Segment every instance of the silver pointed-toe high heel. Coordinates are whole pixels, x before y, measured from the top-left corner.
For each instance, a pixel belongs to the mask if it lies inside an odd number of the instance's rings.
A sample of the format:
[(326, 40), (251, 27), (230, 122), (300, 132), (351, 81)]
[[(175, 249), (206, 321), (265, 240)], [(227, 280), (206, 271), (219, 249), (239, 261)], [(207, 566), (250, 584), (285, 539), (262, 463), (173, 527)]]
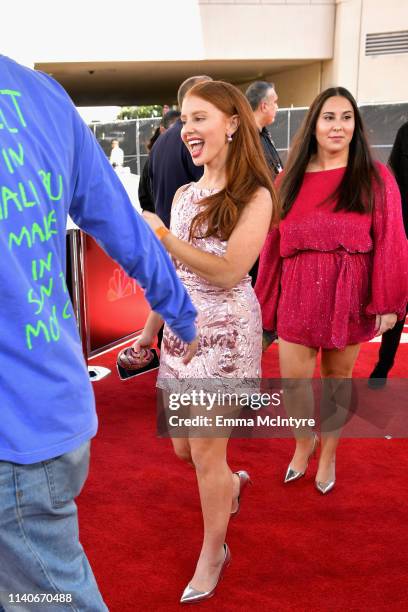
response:
[(233, 518), (237, 516), (240, 510), (240, 505), (244, 491), (248, 484), (252, 484), (251, 478), (247, 472), (243, 470), (241, 470), (234, 473), (238, 476), (240, 484), (239, 493), (237, 500), (238, 505), (236, 510), (230, 513), (230, 517)]
[(332, 490), (334, 488), (335, 484), (335, 479), (324, 482), (315, 481), (315, 486), (318, 491), (322, 494), (326, 494)]
[(195, 589), (189, 584), (185, 589), (179, 602), (183, 604), (190, 603), (197, 603), (204, 600), (211, 598), (215, 593), (215, 591), (226, 569), (229, 565), (231, 561), (231, 554), (228, 545), (224, 542), (224, 548), (225, 554), (224, 558), (217, 581), (213, 589), (209, 591), (202, 592)]
[(284, 480), (285, 484), (292, 482), (299, 479), (304, 476), (310, 459), (315, 453), (319, 439), (315, 432), (313, 435), (313, 444), (312, 449), (308, 457), (307, 462), (306, 469), (303, 471), (297, 471), (292, 468), (291, 465), (288, 466)]
[(291, 468), (290, 464), (287, 469), (287, 471), (285, 475), (284, 482), (286, 484), (288, 483), (299, 479), (305, 475), (305, 471), (301, 472), (299, 472)]
[(334, 488), (336, 480), (335, 477), (335, 463), (334, 460), (332, 464), (333, 474), (333, 478), (324, 482), (322, 481), (315, 480), (315, 486), (318, 491), (323, 495), (328, 493)]

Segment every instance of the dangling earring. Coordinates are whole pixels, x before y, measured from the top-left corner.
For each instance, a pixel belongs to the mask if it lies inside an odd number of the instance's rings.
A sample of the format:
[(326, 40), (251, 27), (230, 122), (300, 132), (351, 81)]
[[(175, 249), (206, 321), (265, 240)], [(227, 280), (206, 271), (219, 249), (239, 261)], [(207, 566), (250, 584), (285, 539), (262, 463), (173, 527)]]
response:
[(231, 134), (227, 134), (227, 140), (230, 144), (231, 143), (233, 139)]

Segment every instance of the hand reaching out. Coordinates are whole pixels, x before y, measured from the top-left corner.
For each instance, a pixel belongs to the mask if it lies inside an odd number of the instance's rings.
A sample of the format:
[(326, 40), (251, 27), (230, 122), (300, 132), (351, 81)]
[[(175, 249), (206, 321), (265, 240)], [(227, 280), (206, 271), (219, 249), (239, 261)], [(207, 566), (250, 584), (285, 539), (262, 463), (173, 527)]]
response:
[[(137, 353), (150, 348), (154, 343), (155, 337), (150, 335), (146, 330), (143, 330), (142, 334), (136, 339), (132, 346), (133, 350)], [(187, 349), (185, 354), (183, 358), (183, 362), (186, 366), (190, 362), (196, 353), (198, 348), (198, 338), (195, 338), (192, 342), (187, 345)]]
[(189, 363), (196, 353), (198, 349), (198, 338), (196, 338), (189, 344), (188, 344), (186, 353), (183, 359), (183, 364), (187, 365)]
[(394, 313), (389, 313), (391, 314), (376, 315), (376, 324), (375, 328), (376, 330), (376, 338), (394, 327), (397, 321), (397, 315)]
[(161, 227), (165, 227), (165, 225), (158, 215), (157, 214), (146, 211), (144, 211), (142, 215), (144, 219), (153, 231), (155, 231), (159, 228)]
[(132, 346), (133, 350), (137, 352), (141, 351), (143, 349), (149, 349), (154, 344), (155, 336), (151, 336), (146, 330), (143, 330), (140, 336), (138, 336)]

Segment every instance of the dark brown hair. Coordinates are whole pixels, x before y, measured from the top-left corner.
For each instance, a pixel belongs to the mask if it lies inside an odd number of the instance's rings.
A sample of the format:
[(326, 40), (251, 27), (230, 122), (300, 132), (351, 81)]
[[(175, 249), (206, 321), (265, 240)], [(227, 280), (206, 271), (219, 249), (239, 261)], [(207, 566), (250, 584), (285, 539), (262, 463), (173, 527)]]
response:
[(378, 171), (371, 155), (362, 119), (355, 100), (351, 93), (343, 87), (333, 87), (325, 90), (318, 95), (312, 103), (301, 127), (296, 135), (291, 149), (280, 189), (280, 194), (282, 205), (282, 218), (286, 216), (291, 208), (300, 190), (307, 166), (311, 158), (317, 151), (317, 141), (315, 135), (316, 124), (323, 106), (328, 99), (335, 96), (341, 96), (348, 100), (353, 108), (355, 124), (353, 136), (349, 146), (348, 162), (342, 179), (336, 190), (326, 200), (336, 200), (335, 212), (341, 210), (363, 214), (371, 211), (374, 204), (374, 181), (382, 187), (382, 182)]
[(242, 92), (234, 86), (228, 83), (220, 81), (212, 81), (199, 83), (189, 90), (186, 96), (196, 96), (211, 103), (228, 117), (235, 115), (239, 116), (239, 125), (228, 148), (226, 163), (226, 183), (225, 188), (211, 195), (203, 200), (204, 208), (193, 220), (190, 230), (190, 238), (195, 237), (205, 238), (215, 235), (224, 241), (228, 239), (236, 225), (243, 210), (260, 186), (265, 187), (271, 195), (273, 206), (273, 222), (277, 223), (279, 216), (278, 200), (273, 185), (271, 174), (264, 157), (259, 134), (250, 105)]

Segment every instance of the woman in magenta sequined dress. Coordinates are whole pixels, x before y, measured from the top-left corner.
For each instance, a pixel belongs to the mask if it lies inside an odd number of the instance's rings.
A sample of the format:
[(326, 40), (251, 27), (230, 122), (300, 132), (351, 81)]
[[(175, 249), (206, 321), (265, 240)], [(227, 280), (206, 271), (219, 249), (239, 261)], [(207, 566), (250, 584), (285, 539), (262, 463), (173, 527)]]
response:
[[(185, 96), (182, 106), (182, 137), (196, 165), (204, 165), (204, 175), (200, 181), (180, 188), (174, 198), (171, 219), (171, 230), (166, 230), (157, 215), (145, 213), (145, 219), (159, 236), (175, 263), (179, 275), (185, 285), (198, 312), (199, 343), (197, 353), (189, 363), (183, 363), (185, 348), (167, 326), (164, 331), (158, 386), (168, 392), (193, 391), (204, 382), (219, 381), (229, 394), (236, 389), (242, 379), (256, 379), (260, 377), (262, 338), (261, 313), (248, 273), (257, 258), (267, 234), (272, 218), (277, 218), (277, 202), (268, 168), (264, 159), (252, 111), (244, 95), (232, 85), (214, 81), (197, 84)], [(176, 455), (195, 466), (200, 496), (204, 526), (204, 539), (195, 572), (181, 599), (181, 603), (192, 603), (211, 597), (222, 573), (231, 558), (225, 539), (230, 515), (238, 512), (241, 492), (250, 479), (245, 470), (232, 474), (226, 459), (228, 436), (223, 433), (210, 437), (197, 437), (192, 436), (172, 439)], [(136, 347), (150, 346), (161, 323), (159, 316), (152, 312)]]
[[(396, 321), (404, 317), (408, 290), (408, 266), (407, 243), (403, 226), (399, 191), (394, 178), (386, 167), (372, 160), (357, 105), (349, 92), (343, 88), (331, 88), (321, 93), (313, 103), (291, 151), (284, 175), (280, 175), (277, 182), (282, 204), (282, 218), (279, 228), (270, 231), (262, 253), (256, 290), (262, 309), (264, 328), (278, 331), (281, 376), (290, 379), (307, 379), (313, 376), (317, 353), (321, 349), (321, 374), (327, 389), (331, 379), (350, 379), (361, 342), (367, 341), (393, 327)], [(322, 493), (330, 492), (335, 482), (335, 454), (339, 436), (322, 433), (320, 458), (315, 486)], [(296, 450), (286, 473), (285, 482), (292, 482), (305, 474), (309, 457), (316, 448), (317, 435), (298, 435), (296, 441)], [(286, 395), (285, 406), (294, 413), (312, 414), (311, 395), (299, 382)]]

